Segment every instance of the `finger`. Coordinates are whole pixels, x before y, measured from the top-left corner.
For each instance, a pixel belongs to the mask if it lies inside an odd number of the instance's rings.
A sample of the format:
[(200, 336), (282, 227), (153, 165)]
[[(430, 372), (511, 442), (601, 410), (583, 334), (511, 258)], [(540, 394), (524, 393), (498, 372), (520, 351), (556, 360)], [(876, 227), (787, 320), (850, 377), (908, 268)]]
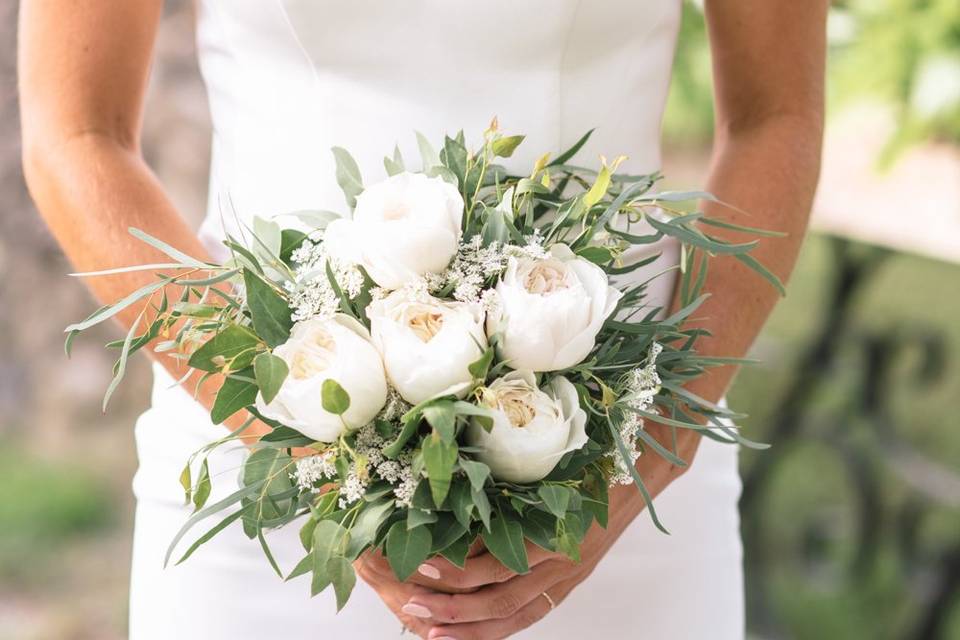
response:
[[(509, 637), (521, 630), (531, 626), (545, 617), (553, 608), (549, 600), (541, 594), (509, 617), (460, 624), (436, 626), (429, 631), (428, 640), (497, 640)], [(574, 585), (576, 581), (566, 581), (558, 584), (548, 590), (551, 598), (557, 605)]]
[[(484, 552), (467, 559), (462, 569), (443, 558), (434, 558), (423, 563), (410, 581), (439, 591), (468, 591), (491, 584), (502, 583), (519, 575), (506, 567), (489, 552)], [(564, 557), (560, 554), (545, 550), (533, 544), (527, 544), (528, 565), (532, 568), (547, 561)]]
[(471, 593), (450, 595), (440, 593), (422, 592), (412, 596), (402, 609), (406, 613), (427, 616), (437, 623), (451, 623), (455, 624), (510, 617), (542, 594), (545, 590), (566, 577), (568, 569), (558, 562), (540, 564), (530, 573), (516, 577), (505, 582), (488, 586)]
[(415, 633), (422, 638), (426, 638), (431, 625), (430, 621), (423, 618), (403, 611), (403, 607), (413, 596), (425, 594), (427, 590), (419, 586), (398, 582), (392, 572), (386, 575), (371, 568), (376, 562), (365, 562), (357, 561), (356, 566), (358, 575), (373, 588), (387, 607), (398, 619), (405, 628)]

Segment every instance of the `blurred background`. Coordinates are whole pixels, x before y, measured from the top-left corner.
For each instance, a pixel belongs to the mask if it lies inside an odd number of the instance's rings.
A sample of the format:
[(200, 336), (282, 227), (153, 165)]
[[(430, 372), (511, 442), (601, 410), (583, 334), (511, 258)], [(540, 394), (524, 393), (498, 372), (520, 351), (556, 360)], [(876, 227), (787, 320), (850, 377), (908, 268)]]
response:
[[(767, 639), (960, 639), (960, 155), (960, 3), (955, 0), (852, 0), (834, 3), (830, 19), (829, 114), (822, 183), (816, 203), (813, 228), (788, 292), (754, 349), (762, 364), (743, 371), (732, 394), (734, 406), (749, 413), (748, 436), (775, 444), (769, 452), (742, 454), (743, 510), (750, 636)], [(69, 268), (33, 210), (20, 171), (15, 69), (17, 0), (0, 0), (0, 315), (0, 640), (111, 639), (124, 637), (133, 503), (129, 484), (136, 464), (131, 425), (146, 405), (149, 374), (146, 358), (136, 358), (107, 415), (98, 411), (112, 364), (101, 343), (118, 336), (110, 326), (76, 343), (71, 361), (62, 354), (62, 326), (87, 315), (95, 304), (79, 282), (64, 277)], [(167, 1), (146, 117), (144, 153), (182, 211), (197, 220), (204, 208), (209, 124), (204, 92), (194, 61), (191, 5), (187, 0)], [(665, 129), (666, 173), (675, 185), (702, 185), (712, 130), (709, 57), (702, 13), (691, 3), (685, 13)], [(57, 310), (47, 314), (23, 304), (40, 299)]]

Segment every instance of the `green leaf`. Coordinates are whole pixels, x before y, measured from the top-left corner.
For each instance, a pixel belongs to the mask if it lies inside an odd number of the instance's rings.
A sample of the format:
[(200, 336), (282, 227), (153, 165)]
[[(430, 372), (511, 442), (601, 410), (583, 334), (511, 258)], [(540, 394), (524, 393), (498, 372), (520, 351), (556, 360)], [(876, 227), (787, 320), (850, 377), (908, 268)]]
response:
[(360, 513), (350, 530), (350, 539), (345, 556), (350, 559), (354, 559), (359, 556), (367, 545), (373, 542), (380, 527), (393, 512), (394, 500), (390, 499), (384, 501), (367, 505)]
[(312, 548), (313, 540), (313, 534), (318, 521), (314, 517), (309, 517), (299, 531), (299, 537), (304, 550), (309, 552)]
[(404, 521), (397, 521), (392, 526), (387, 535), (385, 547), (387, 559), (398, 580), (404, 581), (416, 571), (417, 567), (429, 557), (432, 543), (432, 537), (428, 528), (423, 526), (408, 530)]
[(600, 266), (607, 264), (614, 258), (609, 249), (595, 246), (588, 246), (576, 251), (577, 255), (591, 262)]
[[(220, 512), (254, 493), (261, 488), (262, 482), (242, 487), (235, 492), (215, 503), (190, 516), (177, 532), (168, 546), (164, 559), (164, 565), (166, 567), (176, 546), (187, 532), (200, 521), (215, 513)], [(234, 520), (240, 517), (242, 511), (238, 511), (231, 515)]]
[(571, 147), (562, 153), (555, 159), (548, 164), (547, 167), (562, 165), (566, 163), (573, 158), (589, 139), (595, 129), (590, 129)]
[(407, 528), (412, 529), (437, 522), (438, 518), (437, 512), (433, 511), (416, 508), (409, 508), (407, 514)]
[(470, 547), (469, 536), (462, 536), (439, 552), (446, 559), (456, 566), (462, 569), (465, 567), (466, 560)]
[(384, 166), (389, 176), (393, 176), (405, 171), (405, 165), (399, 147), (395, 145), (393, 157), (387, 156), (384, 157)]
[(466, 148), (455, 139), (445, 136), (443, 149), (441, 151), (440, 158), (443, 163), (457, 178), (458, 186), (462, 187), (461, 191), (466, 191), (465, 184), (467, 159), (468, 155)]
[(426, 420), (436, 431), (445, 443), (452, 443), (455, 436), (456, 413), (454, 410), (454, 404), (450, 402), (439, 402), (423, 407), (422, 414)]
[(521, 135), (515, 135), (498, 138), (492, 142), (491, 149), (496, 157), (510, 157), (518, 146), (523, 142), (525, 136)]
[(124, 340), (121, 353), (117, 363), (115, 373), (106, 390), (102, 403), (102, 411), (106, 411), (107, 406), (112, 395), (124, 377), (132, 343), (136, 334), (136, 331), (142, 320), (144, 313), (142, 310), (131, 326)]
[(150, 245), (177, 261), (187, 266), (202, 268), (209, 266), (201, 261), (186, 254), (181, 251), (135, 227), (128, 227), (129, 234)]
[(470, 495), (478, 514), (486, 529), (489, 530), (491, 526), (491, 518), (492, 508), (488, 497), (485, 491), (481, 490), (475, 490), (471, 486)]
[(539, 487), (538, 492), (539, 497), (543, 500), (544, 504), (551, 513), (559, 519), (564, 518), (570, 502), (572, 489), (559, 485), (544, 484)]
[(528, 562), (522, 527), (519, 522), (505, 518), (502, 513), (498, 513), (491, 521), (489, 531), (480, 532), (486, 548), (505, 566), (518, 574), (523, 574), (529, 571)]
[(468, 365), (468, 372), (477, 380), (484, 381), (494, 358), (494, 350), (492, 347), (488, 347), (483, 353), (479, 359)]
[(540, 547), (551, 552), (555, 550), (553, 540), (556, 534), (557, 522), (555, 518), (546, 512), (539, 510), (529, 510), (524, 516), (522, 523), (522, 527), (525, 538)]
[(553, 539), (554, 546), (557, 551), (566, 555), (575, 563), (579, 563), (581, 559), (579, 544), (574, 537), (567, 533), (564, 533)]
[(254, 216), (253, 221), (253, 233), (257, 242), (253, 248), (255, 253), (260, 254), (267, 263), (279, 258), (282, 243), (280, 226), (275, 222), (271, 220), (267, 220), (258, 216)]
[(735, 258), (749, 267), (760, 275), (770, 283), (779, 292), (781, 296), (786, 296), (786, 290), (784, 285), (780, 279), (757, 260), (751, 256), (744, 254), (734, 256)]
[(436, 521), (431, 528), (432, 534), (432, 553), (438, 553), (446, 548), (465, 535), (467, 529), (449, 512), (438, 512)]
[[(258, 390), (256, 384), (247, 381), (230, 377), (225, 380), (218, 392), (211, 411), (211, 419), (214, 424), (220, 424), (232, 415), (255, 402)], [(253, 372), (248, 369), (238, 373), (241, 375), (248, 375)]]
[(350, 397), (347, 391), (336, 381), (332, 379), (327, 379), (322, 383), (321, 390), (321, 396), (322, 406), (325, 411), (335, 415), (342, 415), (350, 408)]
[[(240, 509), (231, 513), (224, 518), (216, 525), (195, 540), (179, 559), (175, 564), (179, 565), (189, 558), (198, 548), (213, 538), (221, 531), (231, 524), (245, 515), (246, 509)], [(173, 547), (171, 544), (170, 550), (164, 563), (165, 567), (169, 559), (169, 554)]]
[(584, 195), (583, 200), (585, 205), (588, 210), (602, 199), (606, 193), (611, 183), (612, 175), (609, 167), (605, 163), (598, 174), (596, 181)]
[(325, 589), (332, 581), (328, 568), (330, 559), (342, 555), (348, 541), (349, 533), (343, 526), (332, 520), (321, 520), (314, 530), (313, 548), (311, 552), (313, 567), (313, 572), (311, 588), (311, 594), (316, 595)]
[(196, 488), (193, 492), (193, 496), (192, 500), (196, 511), (201, 510), (209, 498), (211, 491), (211, 482), (209, 472), (208, 461), (204, 457), (197, 482)]
[(83, 321), (67, 326), (64, 331), (68, 333), (84, 330), (102, 322), (112, 317), (141, 299), (147, 297), (171, 282), (173, 278), (164, 278), (156, 282), (151, 283), (131, 293), (119, 301), (112, 305), (106, 305)]
[(253, 362), (255, 377), (264, 402), (268, 404), (275, 398), (288, 374), (289, 370), (285, 361), (281, 358), (270, 353), (264, 352), (257, 356)]
[(328, 560), (327, 567), (327, 576), (333, 586), (336, 598), (337, 610), (339, 612), (347, 602), (356, 583), (356, 574), (350, 562), (345, 557), (339, 556), (333, 556)]
[(336, 178), (337, 182), (344, 194), (351, 211), (356, 205), (356, 198), (363, 190), (363, 186), (362, 179), (359, 168), (356, 162), (347, 150), (340, 147), (333, 147), (332, 151), (335, 157), (336, 163)]
[(248, 305), (256, 332), (271, 349), (278, 346), (288, 339), (293, 324), (290, 309), (285, 299), (271, 286), (249, 269), (243, 269), (243, 275)]
[(307, 234), (299, 230), (290, 228), (281, 230), (281, 244), (278, 258), (286, 264), (290, 264), (292, 260), (291, 256), (294, 251), (300, 247), (307, 238)]
[(185, 502), (188, 503), (191, 501), (192, 485), (192, 480), (191, 478), (192, 474), (189, 460), (184, 467), (179, 478), (179, 481), (184, 490), (185, 498)]
[(286, 508), (284, 496), (294, 487), (288, 471), (293, 467), (293, 461), (289, 454), (280, 449), (265, 448), (253, 451), (244, 463), (241, 475), (241, 483), (245, 485), (257, 484), (261, 487), (250, 499), (255, 505), (249, 520), (254, 521), (274, 519), (282, 515)]
[(471, 514), (474, 508), (474, 502), (469, 484), (463, 481), (459, 481), (452, 484), (449, 494), (449, 506), (456, 520), (466, 529), (470, 527), (471, 521)]
[(205, 343), (192, 354), (188, 362), (190, 367), (209, 372), (218, 372), (230, 363), (233, 372), (247, 367), (253, 360), (256, 353), (256, 348), (261, 344), (259, 338), (248, 328), (235, 324), (229, 325)]
[(458, 449), (455, 441), (445, 442), (435, 430), (431, 435), (424, 439), (422, 447), (423, 456), (433, 500), (437, 507), (441, 506), (450, 488), (452, 473), (458, 457)]
[(459, 462), (460, 466), (467, 475), (474, 490), (481, 491), (483, 488), (486, 480), (490, 475), (491, 471), (488, 465), (482, 462), (470, 460), (462, 457)]
[(419, 132), (416, 132), (416, 137), (421, 156), (423, 163), (423, 170), (425, 172), (434, 167), (441, 164), (439, 156), (427, 138)]

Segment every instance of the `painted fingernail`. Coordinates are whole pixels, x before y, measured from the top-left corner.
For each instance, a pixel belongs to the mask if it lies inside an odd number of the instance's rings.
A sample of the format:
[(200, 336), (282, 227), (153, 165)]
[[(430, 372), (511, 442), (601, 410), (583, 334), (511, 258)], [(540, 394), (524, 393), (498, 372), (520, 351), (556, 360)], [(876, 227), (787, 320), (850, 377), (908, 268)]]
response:
[(420, 574), (426, 577), (433, 579), (440, 579), (440, 574), (439, 570), (435, 567), (426, 563), (422, 563), (417, 569)]
[(406, 603), (401, 609), (402, 612), (419, 618), (430, 618), (432, 615), (431, 611), (425, 606), (413, 603)]

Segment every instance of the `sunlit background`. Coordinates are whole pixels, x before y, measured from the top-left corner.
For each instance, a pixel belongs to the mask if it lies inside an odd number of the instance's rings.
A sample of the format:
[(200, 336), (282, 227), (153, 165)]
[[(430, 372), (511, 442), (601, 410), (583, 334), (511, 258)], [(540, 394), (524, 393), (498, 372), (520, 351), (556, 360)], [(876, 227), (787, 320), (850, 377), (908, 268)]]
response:
[[(960, 639), (960, 3), (955, 0), (861, 0), (835, 3), (830, 17), (829, 116), (822, 185), (815, 205), (814, 226), (788, 292), (754, 349), (764, 364), (743, 371), (732, 395), (736, 406), (749, 412), (748, 435), (774, 443), (770, 452), (743, 454), (743, 509), (750, 635), (758, 639)], [(146, 407), (149, 375), (146, 359), (137, 359), (106, 416), (98, 410), (112, 364), (101, 343), (118, 336), (110, 326), (78, 342), (69, 362), (62, 352), (62, 326), (87, 314), (94, 303), (80, 284), (63, 276), (70, 270), (33, 210), (21, 180), (15, 83), (15, 0), (0, 0), (0, 640), (124, 638), (132, 518), (133, 420)], [(194, 62), (190, 2), (169, 0), (161, 32), (146, 121), (144, 151), (181, 210), (197, 221), (204, 208), (209, 126), (205, 97)], [(685, 14), (665, 129), (666, 173), (676, 185), (701, 185), (709, 151), (712, 122), (708, 49), (701, 12), (690, 4)]]

